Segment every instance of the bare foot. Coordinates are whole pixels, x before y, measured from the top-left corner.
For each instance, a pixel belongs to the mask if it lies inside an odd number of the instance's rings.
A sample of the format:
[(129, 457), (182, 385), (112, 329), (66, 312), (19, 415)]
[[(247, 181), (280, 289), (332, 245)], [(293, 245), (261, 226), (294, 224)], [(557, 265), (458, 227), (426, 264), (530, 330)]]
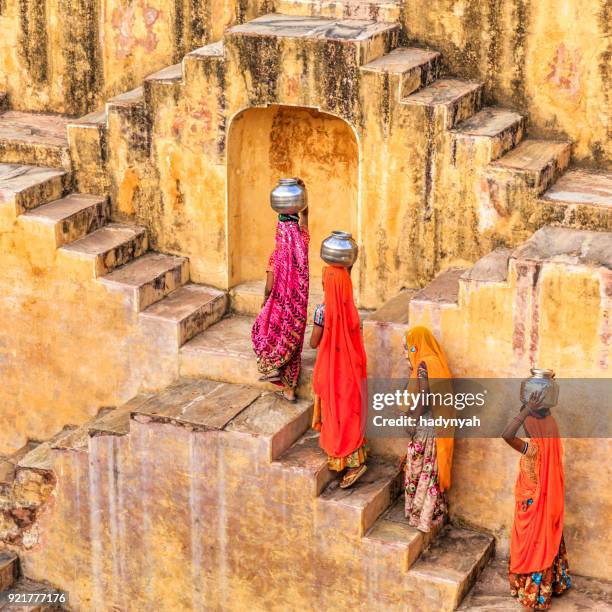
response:
[(297, 397), (296, 399), (295, 391), (292, 389), (284, 389), (282, 390), (273, 392), (277, 395), (277, 396), (291, 403), (293, 403), (297, 402)]

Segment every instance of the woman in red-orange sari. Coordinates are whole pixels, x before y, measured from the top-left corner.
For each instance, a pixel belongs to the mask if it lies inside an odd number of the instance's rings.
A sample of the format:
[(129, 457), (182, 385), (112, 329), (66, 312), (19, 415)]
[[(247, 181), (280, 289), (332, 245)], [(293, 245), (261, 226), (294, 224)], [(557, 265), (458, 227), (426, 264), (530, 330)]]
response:
[(315, 312), (314, 327), (310, 343), (312, 348), (318, 348), (313, 380), (315, 395), (315, 408), (312, 427), (320, 431), (320, 445), (327, 454), (330, 469), (340, 472), (347, 469), (340, 485), (344, 489), (355, 483), (367, 469), (365, 463), (367, 455), (365, 439), (365, 428), (367, 393), (366, 380), (366, 355), (361, 334), (359, 315), (353, 299), (353, 289), (348, 269), (338, 266), (326, 266), (323, 271), (324, 302)]
[[(502, 434), (505, 441), (522, 455), (515, 490), (515, 511), (511, 542), (509, 577), (511, 592), (524, 607), (539, 610), (550, 609), (552, 595), (560, 595), (572, 585), (563, 534), (564, 504), (564, 476), (562, 460), (562, 449), (557, 425), (549, 410), (541, 408), (541, 395), (534, 393), (522, 408), (518, 416), (511, 421)], [(515, 436), (522, 423), (529, 440), (525, 441)]]

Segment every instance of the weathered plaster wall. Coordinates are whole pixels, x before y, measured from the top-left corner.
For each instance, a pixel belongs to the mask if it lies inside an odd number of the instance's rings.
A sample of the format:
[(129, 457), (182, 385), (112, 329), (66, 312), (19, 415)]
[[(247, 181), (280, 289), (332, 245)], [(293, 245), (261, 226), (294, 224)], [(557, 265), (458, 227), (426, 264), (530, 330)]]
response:
[[(39, 524), (41, 544), (20, 554), (28, 576), (40, 576), (70, 591), (74, 609), (89, 610), (94, 602), (105, 602), (99, 609), (141, 610), (159, 607), (159, 602), (171, 601), (173, 610), (211, 609), (264, 611), (274, 609), (328, 609), (365, 601), (369, 610), (401, 609), (404, 597), (426, 597), (418, 582), (410, 583), (397, 550), (383, 555), (375, 545), (363, 539), (360, 512), (349, 504), (328, 502), (317, 496), (315, 465), (273, 462), (266, 455), (266, 438), (233, 431), (205, 431), (139, 416), (131, 421), (129, 436), (99, 436), (91, 439), (90, 448), (57, 452), (58, 488)], [(429, 596), (438, 589), (429, 585)]]
[(245, 111), (233, 120), (229, 132), (228, 169), (228, 222), (230, 257), (230, 284), (262, 278), (274, 243), (275, 216), (269, 205), (269, 192), (280, 177), (301, 176), (307, 185), (309, 201), (310, 257), (311, 276), (320, 277), (323, 264), (319, 256), (320, 242), (334, 229), (342, 229), (357, 234), (358, 182), (358, 149), (356, 139), (349, 125), (340, 119), (314, 110), (286, 107), (271, 107)]
[(3, 203), (0, 215), (0, 250), (3, 264), (0, 273), (0, 319), (5, 322), (0, 328), (0, 377), (2, 381), (2, 425), (0, 429), (0, 452), (11, 452), (24, 445), (28, 438), (46, 440), (68, 424), (79, 424), (95, 414), (101, 406), (120, 404), (145, 388), (159, 389), (172, 381), (178, 374), (176, 340), (141, 321), (124, 296), (111, 292), (91, 278), (91, 268), (62, 257), (46, 235), (39, 234), (22, 218), (16, 222)]
[(56, 112), (79, 116), (101, 106), (106, 99), (139, 85), (147, 74), (179, 61), (184, 54), (208, 42), (219, 39), (227, 25), (255, 17), (265, 10), (265, 2), (252, 2), (247, 5), (236, 0), (212, 0), (202, 3), (191, 0), (50, 0), (5, 0), (0, 8), (0, 90), (9, 92), (11, 106), (15, 109)]
[(610, 69), (612, 62), (612, 9), (609, 0), (573, 0), (564, 2), (519, 0), (435, 0), (425, 3), (415, 0), (405, 0), (402, 23), (409, 39), (417, 43), (428, 44), (443, 52), (445, 65), (451, 74), (481, 79), (485, 82), (487, 96), (496, 102), (528, 113), (532, 134), (565, 135), (575, 141), (575, 157), (603, 166), (612, 164), (612, 129), (610, 103), (612, 84)]

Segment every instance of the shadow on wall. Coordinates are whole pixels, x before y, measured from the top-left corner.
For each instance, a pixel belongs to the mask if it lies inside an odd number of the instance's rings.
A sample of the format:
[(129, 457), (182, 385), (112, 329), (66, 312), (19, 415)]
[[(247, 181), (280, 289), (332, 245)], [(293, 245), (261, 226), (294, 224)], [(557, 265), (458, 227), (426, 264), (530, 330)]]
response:
[(300, 176), (305, 182), (308, 190), (309, 206), (311, 276), (320, 277), (323, 263), (319, 256), (320, 242), (334, 229), (345, 229), (357, 236), (358, 189), (359, 165), (358, 143), (351, 127), (341, 119), (313, 109), (275, 105), (270, 107), (248, 109), (237, 115), (230, 125), (228, 155), (228, 197), (230, 286), (264, 277), (268, 258), (274, 247), (276, 217), (269, 204), (269, 193), (281, 177)]

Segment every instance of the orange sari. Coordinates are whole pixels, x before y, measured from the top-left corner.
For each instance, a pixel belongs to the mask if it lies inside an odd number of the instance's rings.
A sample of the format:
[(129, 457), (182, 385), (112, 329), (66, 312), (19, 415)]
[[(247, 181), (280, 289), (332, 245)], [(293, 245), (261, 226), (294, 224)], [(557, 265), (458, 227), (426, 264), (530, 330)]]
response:
[(538, 483), (534, 483), (521, 469), (517, 478), (515, 489), (515, 514), (511, 540), (510, 571), (516, 574), (524, 574), (540, 571), (551, 566), (559, 551), (562, 536), (564, 512), (564, 477), (562, 461), (562, 447), (556, 422), (551, 415), (540, 419), (529, 416), (525, 421), (525, 427), (539, 447)]
[(359, 314), (354, 303), (352, 283), (346, 267), (326, 266), (323, 271), (323, 278), (325, 302), (324, 332), (318, 349), (313, 378), (314, 391), (320, 399), (320, 426), (315, 417), (315, 427), (320, 429), (320, 445), (331, 458), (344, 458), (350, 456), (364, 445), (367, 392), (366, 383), (366, 356), (361, 335)]
[[(419, 326), (412, 328), (406, 332), (405, 339), (412, 368), (411, 377), (412, 383), (416, 385), (418, 381), (418, 367), (423, 361), (426, 365), (428, 378), (439, 383), (430, 392), (451, 393), (450, 380), (448, 385), (442, 385), (443, 380), (451, 379), (452, 375), (444, 352), (434, 336), (426, 327)], [(436, 435), (436, 449), (440, 490), (444, 491), (450, 488), (454, 441), (453, 437), (443, 437)], [(434, 417), (442, 416), (446, 418), (453, 418), (455, 412), (453, 406), (437, 405), (433, 407)], [(440, 432), (447, 436), (450, 428), (446, 428)], [(412, 346), (415, 350), (411, 351)]]

